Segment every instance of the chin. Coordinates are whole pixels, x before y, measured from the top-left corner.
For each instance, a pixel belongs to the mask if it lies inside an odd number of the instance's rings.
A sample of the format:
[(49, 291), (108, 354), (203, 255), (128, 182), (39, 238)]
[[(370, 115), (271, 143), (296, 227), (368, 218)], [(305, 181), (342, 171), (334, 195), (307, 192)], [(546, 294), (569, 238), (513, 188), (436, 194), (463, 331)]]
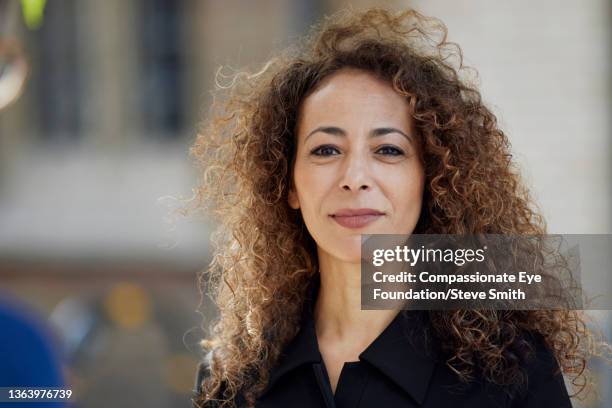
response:
[(361, 239), (358, 235), (356, 240), (355, 238), (354, 242), (347, 243), (347, 245), (344, 245), (336, 251), (337, 257), (338, 258), (345, 262), (354, 263), (361, 263)]

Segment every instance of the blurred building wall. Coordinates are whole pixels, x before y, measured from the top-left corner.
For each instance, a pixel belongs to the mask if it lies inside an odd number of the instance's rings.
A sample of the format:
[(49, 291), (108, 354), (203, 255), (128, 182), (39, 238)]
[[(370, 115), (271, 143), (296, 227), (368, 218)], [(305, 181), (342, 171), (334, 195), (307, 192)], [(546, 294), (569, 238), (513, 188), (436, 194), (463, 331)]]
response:
[(612, 233), (612, 179), (611, 74), (612, 50), (610, 24), (612, 5), (606, 0), (579, 2), (545, 0), (534, 2), (522, 0), (512, 2), (427, 0), (412, 2), (427, 14), (441, 18), (448, 26), (451, 40), (461, 45), (464, 52), (466, 64), (479, 70), (484, 100), (493, 108), (512, 144), (513, 152), (548, 222), (550, 233)]

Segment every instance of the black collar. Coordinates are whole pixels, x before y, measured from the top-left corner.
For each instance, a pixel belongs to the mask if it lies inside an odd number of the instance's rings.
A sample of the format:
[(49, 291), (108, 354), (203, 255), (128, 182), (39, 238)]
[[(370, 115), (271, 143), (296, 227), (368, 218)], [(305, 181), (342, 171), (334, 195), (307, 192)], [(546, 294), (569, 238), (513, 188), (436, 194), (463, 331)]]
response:
[[(389, 325), (359, 356), (359, 360), (370, 364), (394, 382), (411, 396), (419, 404), (423, 403), (436, 362), (435, 354), (426, 345), (424, 333), (424, 311), (401, 311)], [(264, 392), (267, 393), (281, 377), (299, 366), (306, 364), (321, 363), (322, 359), (317, 342), (316, 335), (313, 310), (320, 283), (318, 275), (314, 279), (305, 302), (304, 311), (300, 330), (294, 339), (286, 348), (277, 366), (271, 370), (269, 383)]]

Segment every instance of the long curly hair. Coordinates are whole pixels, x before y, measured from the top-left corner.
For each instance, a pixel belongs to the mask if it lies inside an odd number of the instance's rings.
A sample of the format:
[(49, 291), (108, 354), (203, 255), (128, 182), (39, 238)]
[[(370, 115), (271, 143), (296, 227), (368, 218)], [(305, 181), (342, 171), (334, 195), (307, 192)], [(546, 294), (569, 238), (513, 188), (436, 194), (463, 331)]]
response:
[[(218, 316), (202, 344), (206, 350), (213, 350), (209, 375), (202, 385), (203, 392), (193, 401), (196, 406), (231, 406), (239, 394), (250, 407), (268, 383), (269, 373), (285, 347), (296, 336), (308, 286), (318, 269), (316, 246), (299, 212), (290, 208), (287, 199), (292, 173), (296, 140), (295, 127), (300, 103), (323, 79), (345, 67), (365, 70), (389, 82), (397, 92), (411, 100), (426, 176), (422, 212), (414, 233), (443, 234), (544, 234), (547, 228), (512, 159), (508, 138), (498, 126), (495, 116), (484, 104), (471, 75), (476, 72), (464, 66), (460, 47), (448, 41), (444, 23), (411, 10), (394, 13), (378, 7), (360, 11), (349, 9), (322, 20), (295, 46), (284, 50), (254, 72), (245, 70), (232, 74), (227, 84), (219, 84), (212, 110), (190, 151), (202, 171), (191, 207), (213, 216), (219, 227), (211, 237), (216, 251), (208, 268), (202, 272), (200, 282), (218, 306)], [(466, 383), (478, 372), (497, 384), (514, 384), (523, 381), (518, 352), (523, 332), (536, 333), (553, 352), (564, 374), (568, 376), (579, 395), (592, 383), (586, 363), (598, 343), (582, 312), (573, 310), (494, 311), (460, 310), (427, 312), (428, 321), (447, 357), (446, 364)]]

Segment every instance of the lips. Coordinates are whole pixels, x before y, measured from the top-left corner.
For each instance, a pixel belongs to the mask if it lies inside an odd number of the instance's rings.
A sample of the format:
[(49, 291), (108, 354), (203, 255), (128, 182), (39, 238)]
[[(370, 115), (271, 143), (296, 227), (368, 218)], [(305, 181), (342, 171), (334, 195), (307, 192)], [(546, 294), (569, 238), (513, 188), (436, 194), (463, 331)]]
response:
[(346, 217), (354, 216), (377, 215), (384, 215), (384, 213), (380, 211), (374, 209), (368, 208), (361, 208), (357, 209), (342, 209), (330, 215), (336, 217)]
[(359, 209), (342, 209), (330, 215), (338, 224), (348, 228), (361, 228), (384, 216), (384, 212), (369, 208), (361, 208)]

